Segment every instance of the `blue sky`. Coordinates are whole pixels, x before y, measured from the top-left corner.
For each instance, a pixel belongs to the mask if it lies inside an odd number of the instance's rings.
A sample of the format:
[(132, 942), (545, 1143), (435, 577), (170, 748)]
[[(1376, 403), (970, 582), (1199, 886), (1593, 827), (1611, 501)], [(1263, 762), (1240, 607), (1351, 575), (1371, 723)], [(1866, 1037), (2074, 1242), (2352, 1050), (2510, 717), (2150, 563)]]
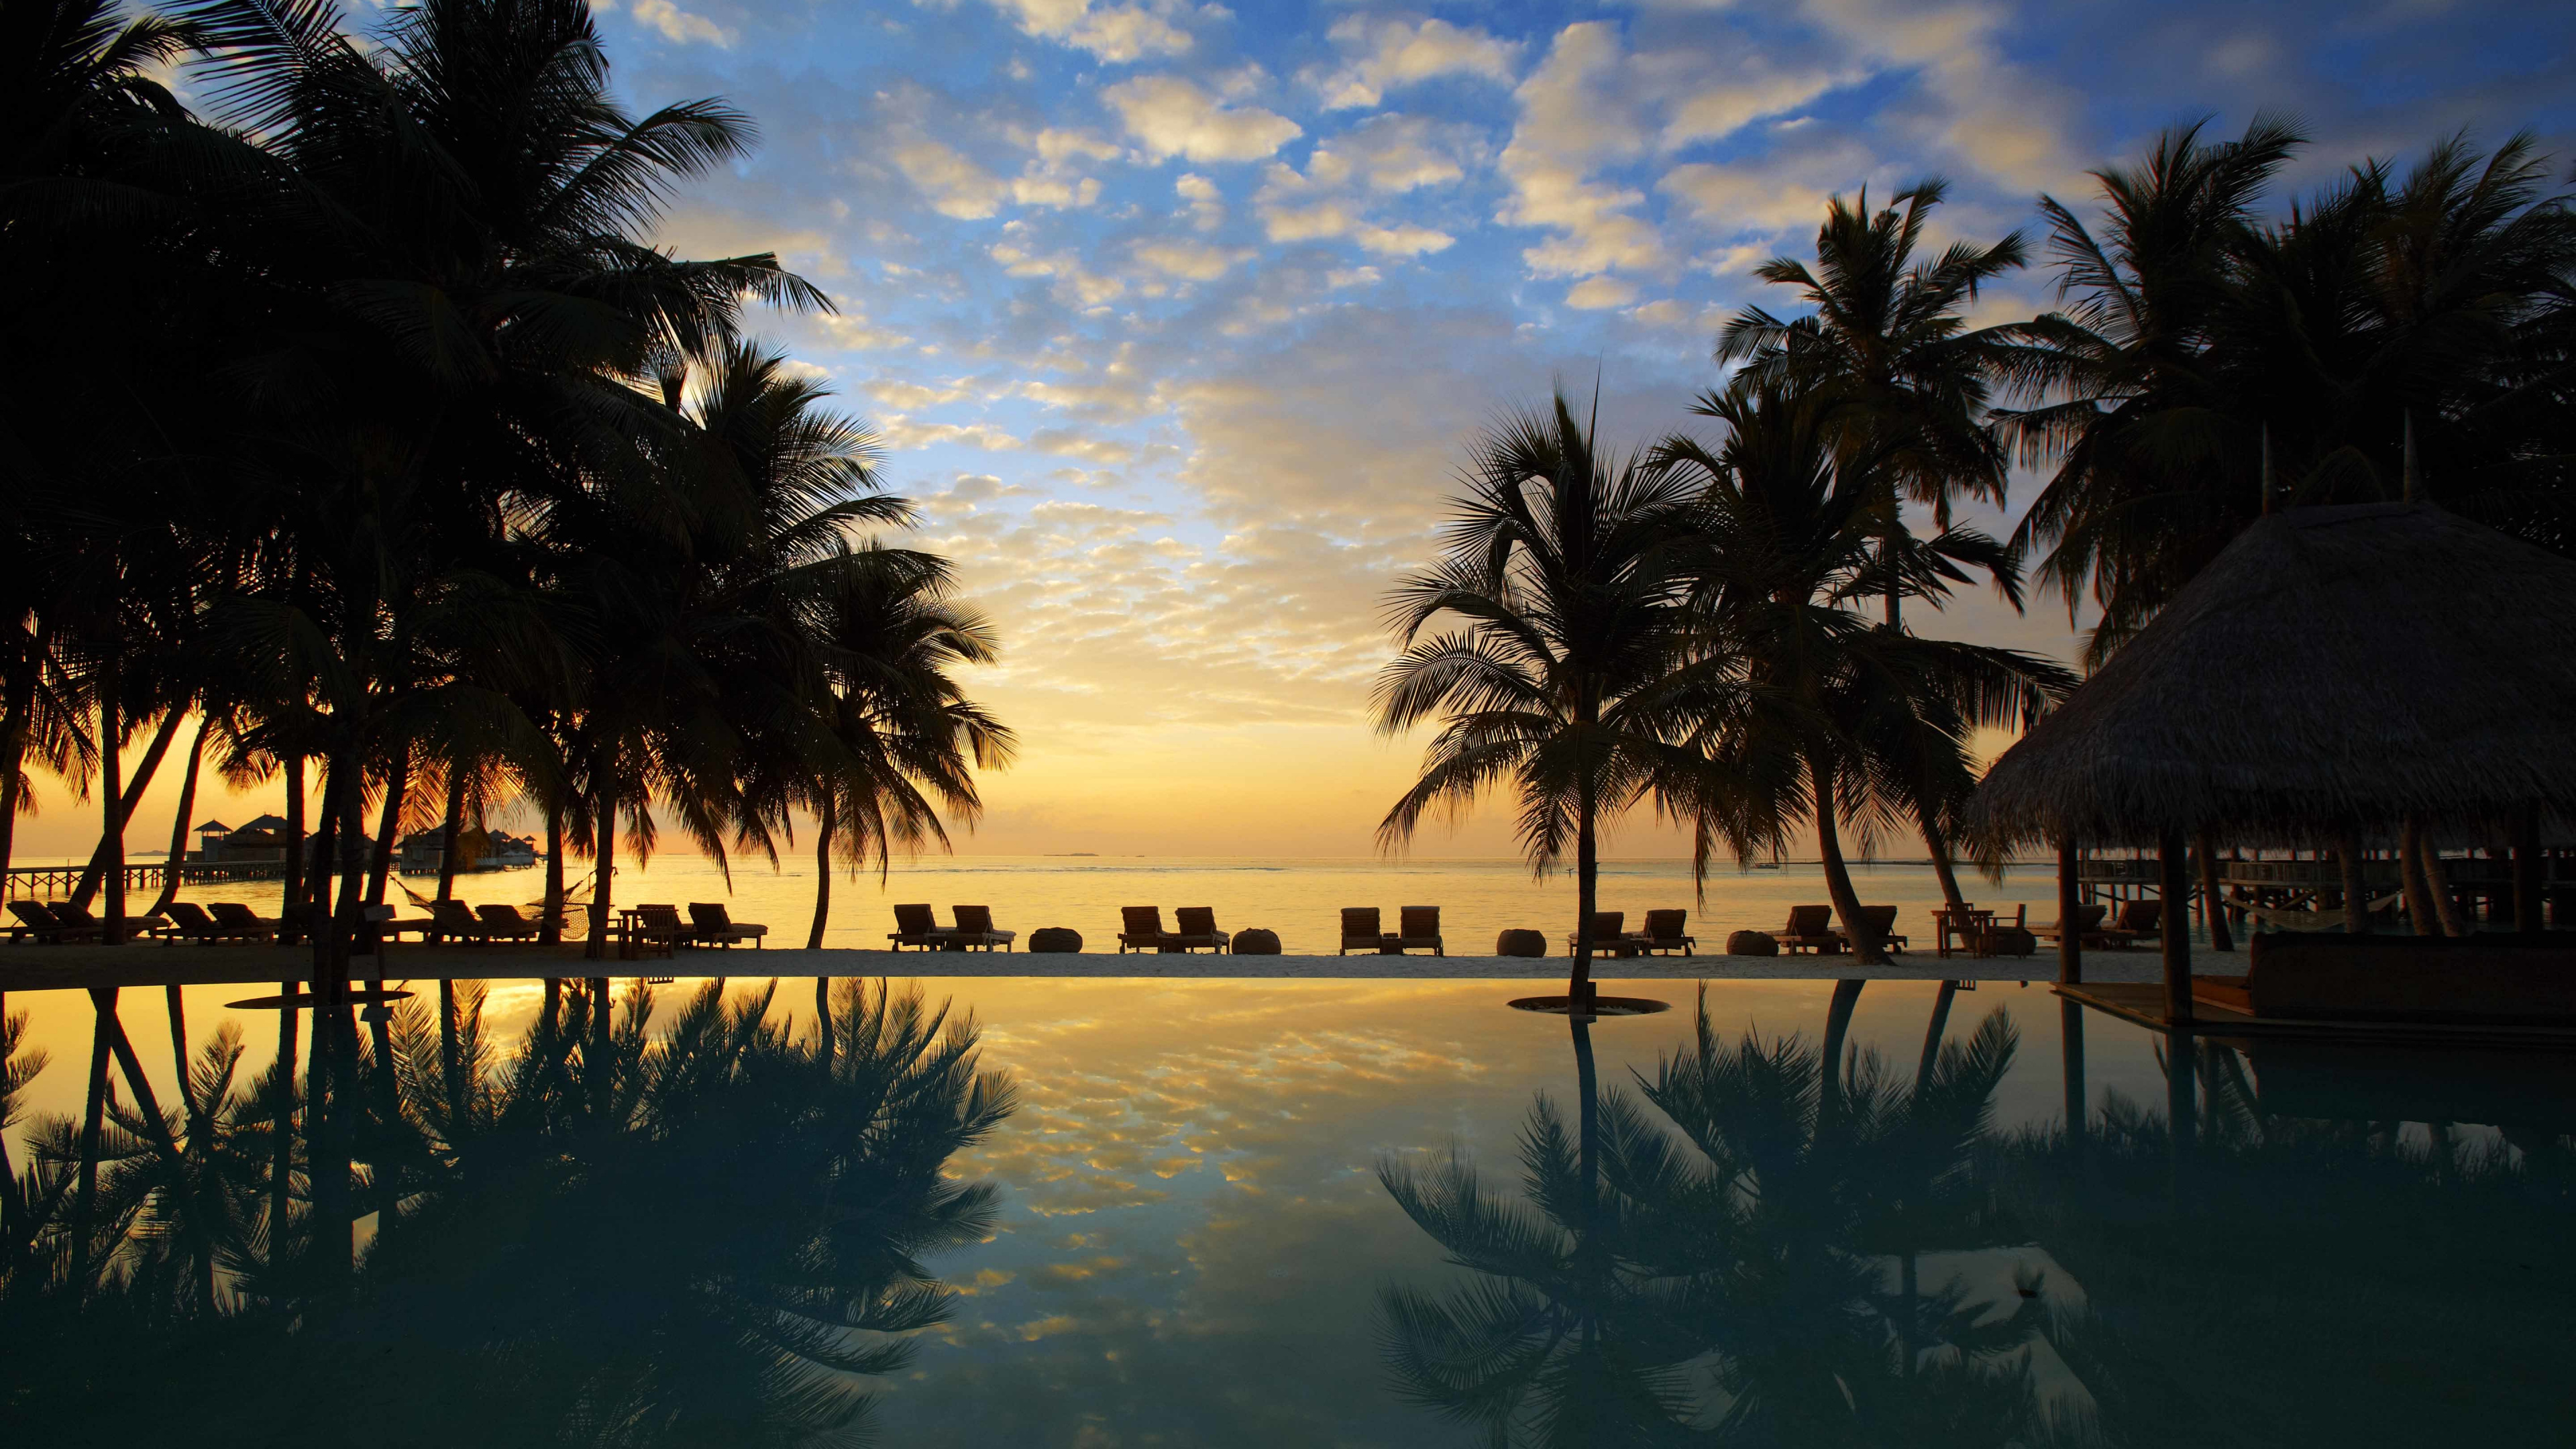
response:
[[(2158, 127), (2206, 113), (2231, 134), (2261, 107), (2295, 114), (2315, 136), (2287, 189), (2318, 186), (2368, 154), (2404, 158), (2461, 127), (2490, 142), (2531, 126), (2565, 171), (2576, 152), (2576, 5), (1951, 3), (1535, 5), (1191, 4), (1173, 0), (937, 0), (868, 4), (618, 0), (600, 6), (619, 91), (636, 107), (720, 94), (753, 115), (765, 136), (757, 156), (676, 196), (660, 239), (691, 256), (775, 250), (835, 298), (836, 316), (752, 319), (884, 435), (886, 482), (923, 506), (918, 542), (947, 551), (1005, 635), (1006, 661), (970, 682), (1023, 736), (1020, 764), (985, 785), (990, 811), (966, 850), (1359, 855), (1418, 760), (1419, 740), (1381, 740), (1366, 727), (1367, 684), (1389, 653), (1376, 605), (1391, 578), (1424, 555), (1464, 437), (1499, 408), (1601, 383), (1604, 433), (1634, 445), (1687, 425), (1719, 319), (1764, 292), (1748, 270), (1773, 251), (1807, 251), (1826, 195), (1948, 176), (1945, 234), (1987, 239), (2027, 224), (2042, 191), (2085, 207), (2088, 169), (2135, 155)], [(2070, 655), (2077, 641), (2057, 600), (2020, 617), (1979, 595), (1916, 628)], [(1492, 809), (1422, 854), (1511, 855), (1508, 810)], [(1988, 321), (2043, 309), (2052, 280), (2040, 267), (1987, 296)], [(1672, 854), (1679, 840), (1632, 821), (1613, 852)], [(51, 812), (35, 836), (78, 835), (71, 814)]]
[[(1718, 319), (1763, 291), (1748, 269), (1773, 251), (1805, 249), (1827, 194), (1948, 176), (1947, 233), (1984, 239), (2030, 223), (2035, 196), (2088, 197), (2087, 169), (2134, 154), (2157, 127), (2206, 112), (2232, 132), (2260, 107), (2292, 112), (2317, 135), (2293, 181), (2313, 186), (2366, 154), (2404, 156), (2457, 127), (2491, 140), (2530, 125), (2565, 159), (2576, 150), (2576, 6), (1959, 4), (1275, 5), (968, 0), (862, 5), (623, 0), (602, 6), (619, 88), (636, 106), (717, 93), (761, 124), (759, 155), (677, 200), (662, 239), (695, 255), (774, 249), (834, 296), (838, 316), (758, 321), (884, 434), (888, 483), (925, 505), (924, 539), (955, 554), (1011, 651), (978, 685), (1030, 738), (1024, 767), (998, 783), (982, 848), (1225, 848), (1202, 827), (1151, 826), (1123, 801), (1189, 790), (1225, 819), (1257, 814), (1288, 847), (1358, 851), (1414, 754), (1365, 731), (1365, 685), (1386, 652), (1375, 603), (1389, 578), (1423, 554), (1463, 436), (1496, 409), (1601, 378), (1605, 432), (1637, 442), (1686, 424)], [(2061, 652), (2073, 646), (2062, 608), (1963, 600), (1939, 628)], [(1987, 299), (1994, 318), (2042, 308), (2052, 279), (2038, 268)], [(1499, 815), (1462, 846), (1503, 847)]]

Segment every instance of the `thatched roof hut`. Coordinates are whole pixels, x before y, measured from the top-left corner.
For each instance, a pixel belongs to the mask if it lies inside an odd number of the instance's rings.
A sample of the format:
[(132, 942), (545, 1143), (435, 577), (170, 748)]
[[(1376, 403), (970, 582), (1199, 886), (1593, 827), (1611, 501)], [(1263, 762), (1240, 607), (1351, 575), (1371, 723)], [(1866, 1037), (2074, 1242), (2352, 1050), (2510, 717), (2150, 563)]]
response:
[(1998, 842), (2076, 839), (2090, 845), (2139, 845), (2210, 829), (2220, 844), (2313, 844), (2417, 815), (2430, 824), (2482, 832), (2530, 807), (2576, 819), (2576, 563), (2427, 504), (2296, 508), (2249, 527), (2104, 667), (1992, 766), (1971, 805), (1971, 823)]

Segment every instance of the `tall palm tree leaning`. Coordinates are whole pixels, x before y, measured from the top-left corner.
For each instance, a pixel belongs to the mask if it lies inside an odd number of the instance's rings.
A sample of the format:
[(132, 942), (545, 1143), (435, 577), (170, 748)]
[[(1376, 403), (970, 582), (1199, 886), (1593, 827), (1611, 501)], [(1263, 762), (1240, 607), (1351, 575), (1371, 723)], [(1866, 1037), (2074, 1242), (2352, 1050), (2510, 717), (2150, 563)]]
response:
[(1387, 617), (1401, 653), (1382, 670), (1373, 695), (1377, 727), (1391, 736), (1438, 718), (1421, 776), (1380, 822), (1380, 848), (1399, 850), (1434, 807), (1461, 816), (1486, 789), (1507, 784), (1519, 794), (1519, 841), (1542, 877), (1573, 853), (1578, 898), (1567, 1010), (1586, 1016), (1597, 1000), (1590, 978), (1600, 822), (1652, 797), (1659, 811), (1691, 819), (1711, 794), (1711, 775), (1697, 741), (1732, 702), (1728, 680), (1692, 666), (1685, 657), (1687, 580), (1676, 567), (1691, 520), (1691, 491), (1637, 456), (1608, 460), (1560, 392), (1549, 411), (1508, 414), (1475, 438), (1437, 562), (1400, 580), (1387, 598)]
[[(1854, 204), (1834, 196), (1816, 236), (1815, 263), (1776, 256), (1756, 271), (1768, 283), (1795, 288), (1812, 313), (1784, 320), (1759, 307), (1744, 308), (1721, 331), (1715, 359), (1742, 363), (1734, 388), (1791, 388), (1819, 399), (1840, 469), (1880, 495), (1881, 586), (1889, 628), (1901, 627), (1907, 580), (1897, 560), (1912, 544), (1902, 505), (1927, 506), (1944, 538), (1952, 535), (1952, 503), (1960, 495), (1999, 505), (2005, 500), (2007, 451), (1985, 418), (1995, 380), (2006, 373), (2021, 344), (2012, 326), (1969, 327), (1962, 313), (1994, 279), (2025, 264), (2028, 250), (2019, 231), (1986, 246), (1957, 241), (1932, 259), (1916, 259), (1929, 218), (1946, 196), (1947, 181), (1927, 177), (1897, 192), (1888, 206), (1873, 213), (1865, 187)], [(1952, 777), (1922, 780), (1911, 793), (1915, 818), (1949, 905), (1960, 906), (1947, 819), (1974, 780)], [(2016, 609), (2018, 588), (1998, 569), (1994, 577)]]

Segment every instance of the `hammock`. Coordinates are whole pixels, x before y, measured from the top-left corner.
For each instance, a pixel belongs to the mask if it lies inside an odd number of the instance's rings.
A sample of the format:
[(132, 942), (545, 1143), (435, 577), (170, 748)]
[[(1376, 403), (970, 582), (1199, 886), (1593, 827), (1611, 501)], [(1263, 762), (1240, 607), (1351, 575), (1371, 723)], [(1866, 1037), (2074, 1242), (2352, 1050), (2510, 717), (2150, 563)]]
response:
[[(2342, 908), (2306, 910), (2234, 904), (2233, 908), (2253, 917), (2265, 924), (2291, 930), (2339, 930), (2345, 925), (2346, 911)], [(2373, 900), (2368, 910), (2375, 915), (2402, 901), (2404, 893), (2398, 892)]]

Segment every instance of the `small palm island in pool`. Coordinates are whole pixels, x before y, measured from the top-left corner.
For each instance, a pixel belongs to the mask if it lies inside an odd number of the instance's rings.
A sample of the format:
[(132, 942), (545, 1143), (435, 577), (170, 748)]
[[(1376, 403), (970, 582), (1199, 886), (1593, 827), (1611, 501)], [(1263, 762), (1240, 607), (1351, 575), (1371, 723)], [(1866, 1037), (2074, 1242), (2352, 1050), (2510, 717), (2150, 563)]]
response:
[(2576, 1182), (2576, 12), (2199, 4), (2137, 16), (2022, 4), (1575, 7), (984, 0), (794, 7), (715, 0), (0, 0), (0, 273), (12, 384), (0, 392), (0, 1421), (28, 1445), (1988, 1446), (2025, 1449), (2554, 1443), (2576, 1412), (2564, 1351)]

